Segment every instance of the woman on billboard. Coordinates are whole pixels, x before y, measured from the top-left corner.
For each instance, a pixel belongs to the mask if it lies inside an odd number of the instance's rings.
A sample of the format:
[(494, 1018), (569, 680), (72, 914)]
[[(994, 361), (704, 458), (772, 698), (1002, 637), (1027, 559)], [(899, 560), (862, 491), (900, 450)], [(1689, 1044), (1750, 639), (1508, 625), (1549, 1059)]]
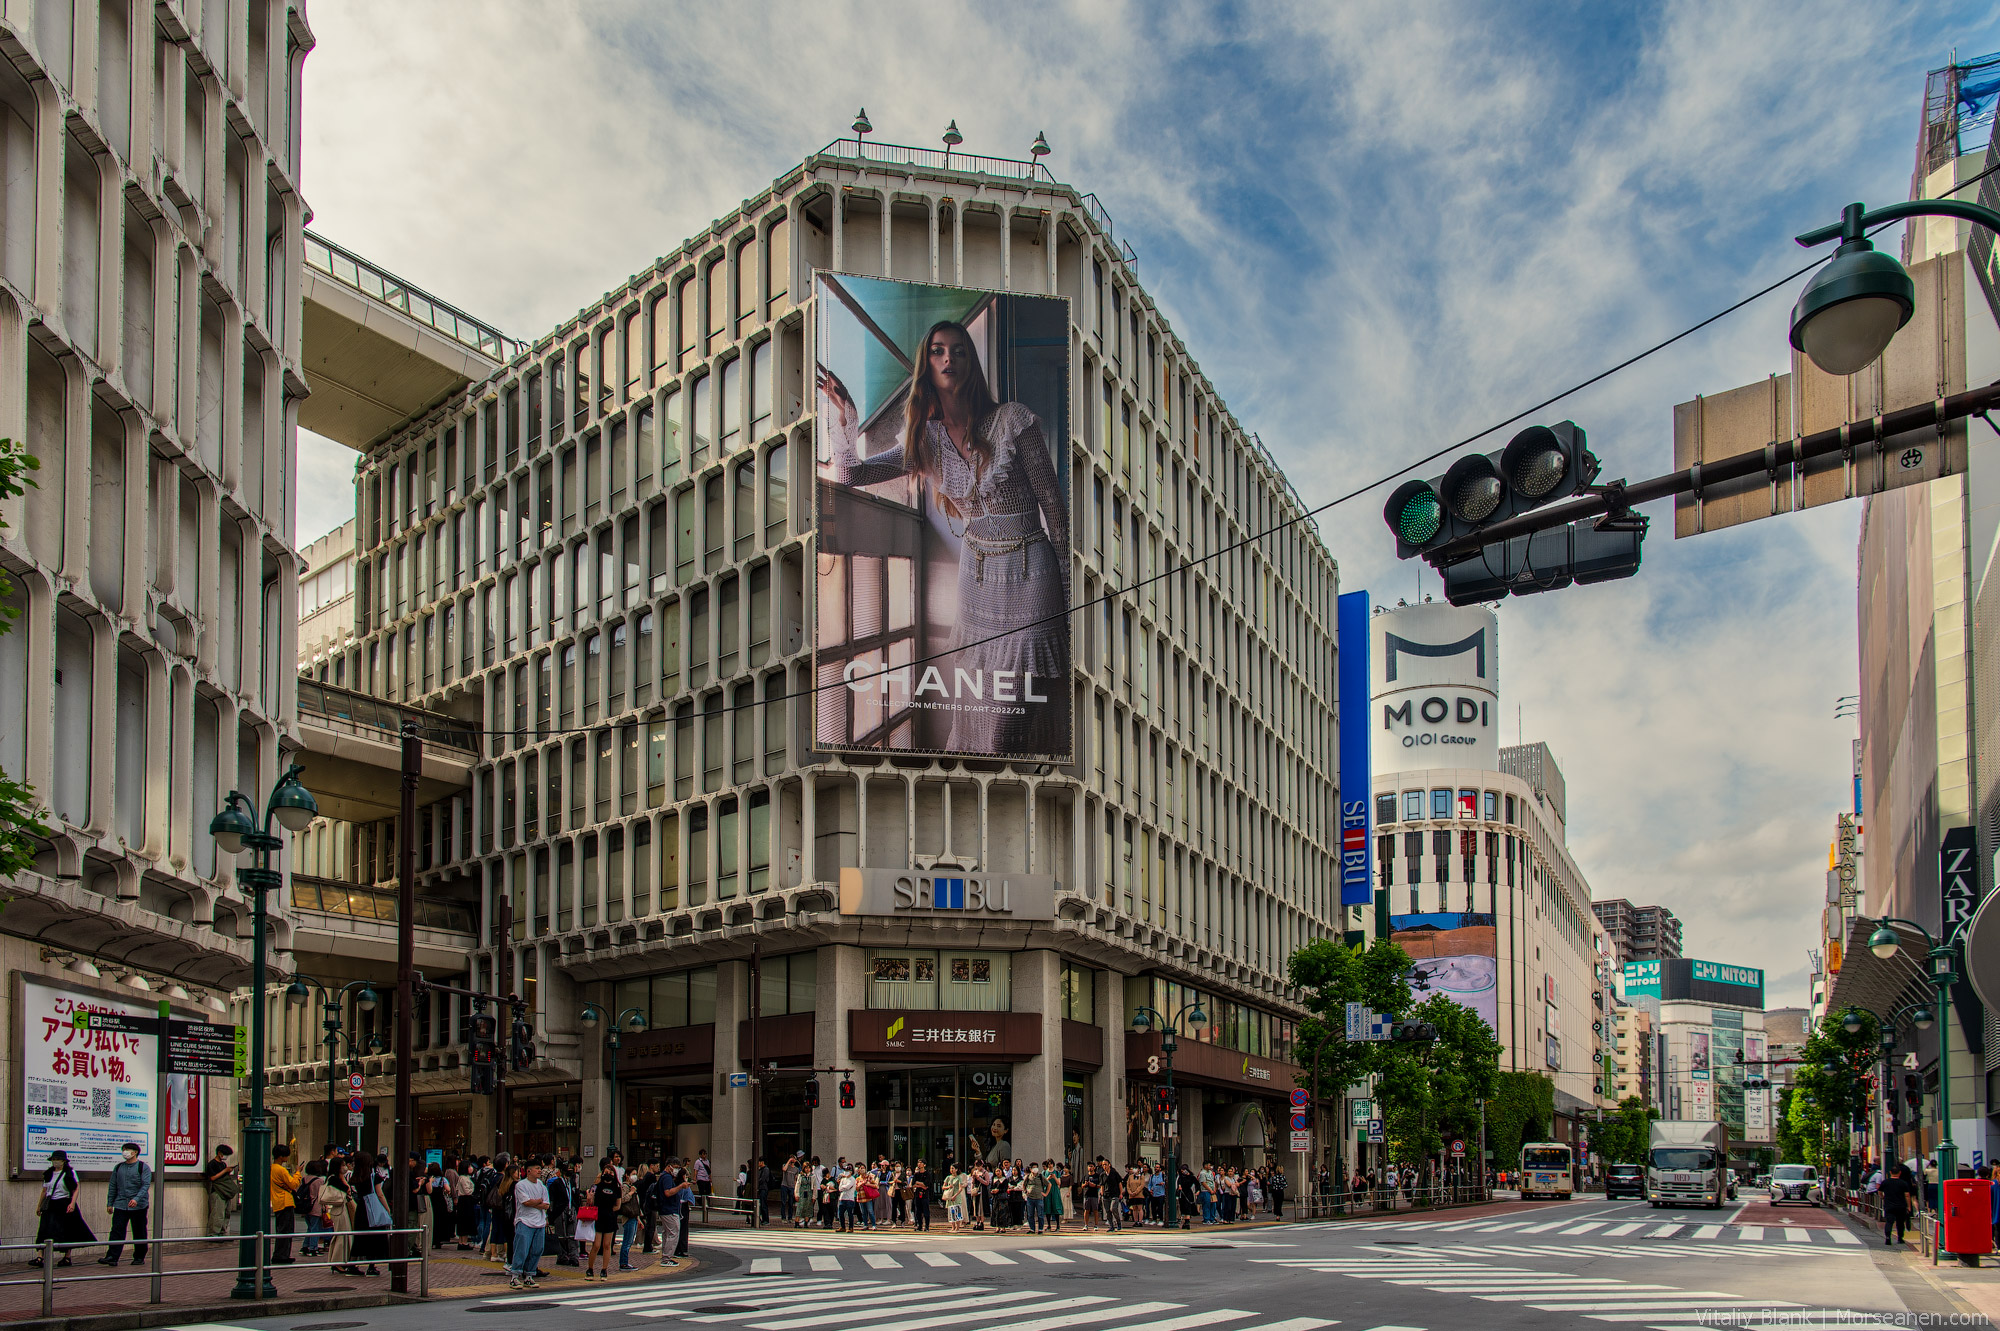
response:
[(844, 383), (822, 365), (817, 387), (832, 406), (834, 478), (841, 484), (867, 486), (908, 474), (918, 475), (935, 494), (961, 543), (957, 595), (958, 613), (945, 666), (991, 680), (1010, 671), (1022, 703), (1044, 697), (1058, 706), (975, 704), (955, 711), (949, 745), (952, 751), (1004, 755), (1066, 752), (1067, 698), (1050, 690), (1068, 690), (1068, 517), (1042, 424), (1027, 405), (995, 401), (969, 332), (956, 321), (939, 321), (926, 332), (911, 375), (903, 440), (897, 447), (863, 460), (854, 451), (859, 413)]

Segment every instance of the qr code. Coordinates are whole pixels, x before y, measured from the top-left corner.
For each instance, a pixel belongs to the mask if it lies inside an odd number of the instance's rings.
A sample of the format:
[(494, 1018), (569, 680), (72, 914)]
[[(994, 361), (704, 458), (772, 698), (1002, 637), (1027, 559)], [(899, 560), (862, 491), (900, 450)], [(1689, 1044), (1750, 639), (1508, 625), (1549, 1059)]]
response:
[(109, 1088), (91, 1088), (91, 1116), (96, 1117), (109, 1117), (111, 1113), (111, 1092)]

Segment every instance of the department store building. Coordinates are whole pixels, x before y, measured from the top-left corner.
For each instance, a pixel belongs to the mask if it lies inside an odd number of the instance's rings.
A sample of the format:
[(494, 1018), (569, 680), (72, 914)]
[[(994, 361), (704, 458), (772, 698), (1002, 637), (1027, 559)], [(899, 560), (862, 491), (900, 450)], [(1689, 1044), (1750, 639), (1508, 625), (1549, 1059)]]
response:
[[(533, 1011), (537, 1058), (498, 1098), (468, 1094), (468, 1002), (432, 991), (416, 1015), (420, 1147), (598, 1153), (617, 1135), (633, 1157), (847, 1156), (1152, 1158), (1163, 1153), (1161, 1034), (1130, 1031), (1142, 1006), (1181, 1022), (1173, 1069), (1184, 1155), (1298, 1167), (1284, 1132), (1299, 998), (1283, 977), (1294, 948), (1344, 928), (1334, 856), (1336, 566), (1308, 522), (1247, 543), (1303, 508), (1266, 451), (1235, 420), (1144, 289), (1103, 208), (1033, 163), (841, 141), (831, 144), (642, 273), (410, 417), (357, 436), (352, 640), (310, 664), (307, 705), (360, 715), (376, 705), (481, 731), (477, 755), (427, 780), (418, 822), (419, 965), (431, 979), (491, 992), (508, 968)], [(813, 274), (823, 271), (1067, 297), (1070, 311), (1074, 761), (1058, 764), (828, 753), (813, 748)], [(329, 1069), (319, 1009), (276, 1002), (278, 1100), (302, 1140), (349, 1135), (344, 1112), (326, 1123), (328, 1071), (365, 1073), (364, 1142), (388, 1139), (389, 1062), (366, 1042), (389, 1028), (395, 830), (387, 816), (321, 819), (294, 853), (292, 965), (324, 983), (369, 980), (383, 1004), (339, 1009), (360, 1043)], [(893, 634), (905, 609), (856, 601), (872, 632)], [(752, 1141), (752, 1095), (762, 1093), (763, 1140)], [(750, 1088), (754, 969), (758, 1087)]]

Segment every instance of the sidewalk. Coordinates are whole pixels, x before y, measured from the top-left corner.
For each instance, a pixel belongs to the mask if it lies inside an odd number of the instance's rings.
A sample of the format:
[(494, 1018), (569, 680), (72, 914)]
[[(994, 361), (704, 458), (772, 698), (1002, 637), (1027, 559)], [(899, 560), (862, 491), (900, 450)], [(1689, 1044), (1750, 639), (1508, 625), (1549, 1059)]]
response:
[[(388, 1263), (378, 1263), (376, 1277), (342, 1275), (324, 1266), (276, 1265), (267, 1269), (279, 1295), (275, 1300), (236, 1300), (228, 1297), (236, 1282), (237, 1240), (233, 1237), (210, 1244), (171, 1246), (166, 1264), (162, 1304), (150, 1304), (149, 1270), (121, 1264), (114, 1279), (111, 1269), (96, 1264), (104, 1245), (78, 1249), (73, 1268), (58, 1268), (53, 1319), (41, 1319), (42, 1272), (19, 1261), (0, 1266), (0, 1305), (0, 1323), (29, 1330), (61, 1327), (73, 1331), (109, 1331), (113, 1328), (236, 1321), (419, 1301), (420, 1273), (416, 1261), (410, 1263), (407, 1295), (391, 1293)], [(432, 1299), (471, 1298), (507, 1293), (509, 1281), (503, 1266), (451, 1247), (431, 1252), (428, 1288)], [(632, 1272), (617, 1272), (609, 1283), (618, 1284), (682, 1276), (700, 1269), (701, 1262), (684, 1258), (676, 1268), (663, 1267), (658, 1254), (642, 1256), (635, 1247)], [(544, 1288), (582, 1286), (582, 1267), (560, 1267), (551, 1252), (543, 1257)]]

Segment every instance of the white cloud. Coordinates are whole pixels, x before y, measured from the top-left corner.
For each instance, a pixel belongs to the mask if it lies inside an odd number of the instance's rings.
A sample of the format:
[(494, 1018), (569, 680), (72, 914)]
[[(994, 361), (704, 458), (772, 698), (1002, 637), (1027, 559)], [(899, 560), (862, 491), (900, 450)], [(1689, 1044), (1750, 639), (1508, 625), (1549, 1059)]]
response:
[[(1638, 13), (1417, 2), (1176, 9), (1132, 4), (641, 6), (384, 2), (315, 8), (319, 46), (307, 62), (306, 187), (317, 229), (518, 336), (537, 337), (835, 136), (865, 104), (883, 140), (929, 143), (955, 117), (970, 150), (1015, 155), (1046, 129), (1059, 174), (1100, 195), (1141, 252), (1141, 277), (1235, 412), (1273, 448), (1309, 502), (1319, 502), (1572, 383), (1804, 262), (1788, 236), (1832, 217), (1847, 199), (1904, 196), (1923, 69), (1984, 17), (1855, 3), (1783, 7), (1673, 2)], [(1691, 952), (1771, 968), (1774, 1001), (1802, 997), (1801, 957), (1816, 927), (1825, 840), (1846, 790), (1848, 728), (1830, 718), (1833, 697), (1854, 691), (1853, 536), (1852, 507), (1675, 544), (1663, 509), (1638, 579), (1508, 605), (1509, 695), (1556, 750), (1569, 779), (1575, 851), (1599, 894), (1662, 900), (1684, 916)], [(1549, 411), (1585, 423), (1614, 477), (1666, 469), (1672, 403), (1783, 368), (1785, 292)], [(1347, 584), (1407, 594), (1416, 571), (1393, 566), (1375, 492), (1320, 521)], [(300, 537), (337, 512), (301, 499)]]

